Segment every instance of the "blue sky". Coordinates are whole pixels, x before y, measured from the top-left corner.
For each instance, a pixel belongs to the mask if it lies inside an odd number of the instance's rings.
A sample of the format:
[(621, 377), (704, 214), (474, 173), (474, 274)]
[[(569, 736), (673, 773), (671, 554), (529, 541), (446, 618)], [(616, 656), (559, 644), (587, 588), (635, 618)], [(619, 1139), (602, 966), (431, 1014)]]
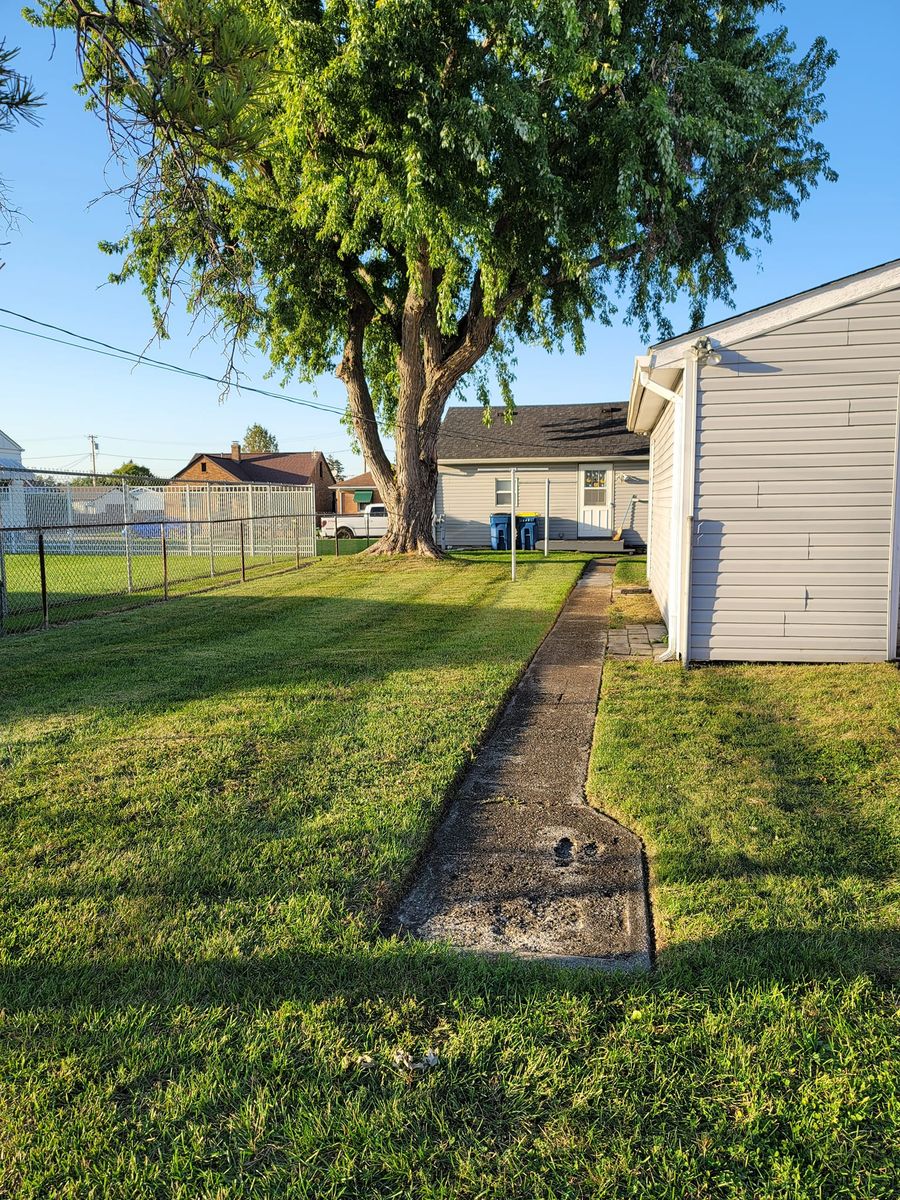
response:
[[(71, 42), (60, 37), (53, 54), (50, 34), (30, 28), (15, 12), (7, 12), (0, 32), (21, 49), (19, 68), (32, 75), (47, 101), (40, 127), (22, 126), (0, 140), (0, 168), (24, 217), (2, 252), (6, 265), (0, 273), (1, 306), (132, 349), (143, 349), (153, 333), (147, 306), (137, 287), (104, 284), (113, 262), (97, 250), (98, 240), (116, 238), (125, 226), (120, 200), (92, 200), (121, 178), (109, 160), (104, 130), (72, 91), (75, 70)], [(195, 451), (224, 449), (257, 419), (277, 435), (282, 449), (318, 448), (337, 455), (351, 471), (359, 466), (338, 417), (306, 410), (276, 399), (233, 393), (220, 404), (217, 387), (55, 346), (0, 329), (0, 426), (26, 448), (26, 462), (35, 467), (85, 469), (90, 432), (100, 439), (100, 466), (110, 468), (130, 457), (168, 475)], [(737, 267), (736, 305), (740, 311), (900, 256), (900, 158), (897, 133), (900, 110), (900, 75), (895, 68), (900, 9), (894, 0), (868, 0), (854, 6), (819, 0), (786, 0), (784, 19), (801, 48), (822, 33), (841, 55), (827, 87), (829, 119), (821, 131), (841, 180), (819, 187), (797, 221), (777, 220), (772, 245), (761, 247), (759, 260)], [(591, 328), (585, 356), (520, 350), (516, 393), (519, 403), (614, 401), (626, 398), (633, 356), (643, 348), (637, 330), (621, 323)], [(209, 342), (198, 345), (185, 320), (178, 320), (171, 340), (149, 353), (218, 376), (223, 368), (218, 348)], [(345, 399), (339, 382), (329, 376), (314, 389), (295, 383), (287, 392), (341, 407)], [(277, 382), (264, 380), (265, 364), (259, 357), (245, 364), (250, 383), (277, 390)], [(683, 308), (671, 313), (676, 329), (686, 325)], [(707, 313), (711, 321), (728, 314), (718, 305)]]

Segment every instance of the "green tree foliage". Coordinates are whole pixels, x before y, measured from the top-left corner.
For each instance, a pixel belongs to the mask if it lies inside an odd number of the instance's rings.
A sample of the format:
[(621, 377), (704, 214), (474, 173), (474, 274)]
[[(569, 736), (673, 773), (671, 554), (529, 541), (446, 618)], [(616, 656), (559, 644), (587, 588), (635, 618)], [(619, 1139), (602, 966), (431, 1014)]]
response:
[[(135, 483), (147, 483), (157, 481), (158, 477), (151, 469), (144, 465), (137, 464), (130, 460), (104, 474), (96, 476), (97, 486), (111, 486), (121, 483), (123, 479)], [(93, 476), (78, 476), (69, 481), (75, 486), (95, 486)]]
[[(449, 395), (468, 381), (486, 405), (490, 371), (512, 417), (512, 351), (517, 341), (583, 350), (585, 321), (609, 321), (616, 307), (641, 328), (667, 333), (666, 305), (686, 292), (698, 323), (708, 300), (730, 296), (733, 260), (749, 258), (755, 241), (769, 237), (772, 213), (796, 214), (811, 188), (832, 171), (815, 129), (823, 118), (822, 86), (834, 56), (821, 39), (799, 54), (783, 27), (761, 30), (771, 0), (150, 0), (43, 0), (40, 18), (46, 25), (76, 27), (84, 91), (134, 165), (135, 220), (125, 240), (108, 248), (125, 256), (118, 278), (140, 277), (162, 331), (175, 288), (186, 288), (192, 310), (209, 309), (236, 344), (255, 339), (279, 371), (308, 380), (335, 366), (347, 390), (350, 419), (392, 516), (383, 549), (434, 552), (430, 529), (438, 426)], [(392, 464), (381, 443), (385, 429), (395, 435), (396, 461)]]
[(155, 474), (147, 466), (135, 463), (133, 460), (129, 460), (118, 467), (112, 470), (111, 475), (115, 477), (126, 477), (131, 480), (152, 480), (156, 478)]
[(242, 449), (249, 453), (275, 453), (279, 450), (277, 438), (258, 422), (248, 426), (245, 434)]
[(341, 483), (345, 478), (345, 470), (341, 461), (335, 455), (326, 455), (326, 461), (336, 481)]
[[(34, 122), (38, 119), (36, 110), (43, 104), (42, 98), (36, 93), (30, 80), (15, 69), (13, 63), (19, 52), (17, 48), (8, 48), (5, 39), (0, 38), (0, 132), (10, 132), (19, 120)], [(0, 217), (8, 224), (14, 222), (16, 213), (10, 204), (4, 182), (0, 176)]]

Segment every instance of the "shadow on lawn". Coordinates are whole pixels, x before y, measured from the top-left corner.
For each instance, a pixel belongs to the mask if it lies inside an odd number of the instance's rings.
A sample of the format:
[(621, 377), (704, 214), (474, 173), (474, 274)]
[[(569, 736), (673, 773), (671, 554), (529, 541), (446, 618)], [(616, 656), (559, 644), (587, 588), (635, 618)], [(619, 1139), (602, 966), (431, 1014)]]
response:
[[(89, 710), (139, 708), (143, 713), (162, 712), (173, 704), (251, 689), (304, 687), (317, 680), (331, 691), (400, 670), (498, 664), (525, 659), (553, 617), (551, 609), (488, 605), (477, 607), (482, 595), (467, 587), (458, 604), (420, 601), (415, 596), (389, 601), (350, 596), (212, 594), (179, 598), (177, 602), (0, 642), (0, 652), (6, 688), (0, 702), (3, 719), (24, 719)], [(485, 583), (485, 594), (496, 588), (496, 579)]]
[(287, 1001), (312, 1005), (339, 1000), (352, 1008), (376, 998), (393, 1005), (412, 998), (418, 1003), (443, 1005), (455, 997), (477, 997), (488, 1007), (536, 1002), (563, 994), (609, 996), (673, 991), (725, 996), (732, 987), (784, 985), (871, 976), (877, 984), (890, 985), (898, 982), (897, 928), (855, 931), (781, 929), (730, 934), (687, 945), (662, 954), (655, 972), (634, 974), (570, 969), (507, 958), (492, 959), (396, 940), (342, 949), (304, 949), (240, 961), (224, 960), (179, 961), (164, 957), (113, 962), (55, 963), (29, 961), (0, 968), (0, 1006), (5, 1012), (147, 1005), (164, 1010), (182, 1006), (275, 1006)]

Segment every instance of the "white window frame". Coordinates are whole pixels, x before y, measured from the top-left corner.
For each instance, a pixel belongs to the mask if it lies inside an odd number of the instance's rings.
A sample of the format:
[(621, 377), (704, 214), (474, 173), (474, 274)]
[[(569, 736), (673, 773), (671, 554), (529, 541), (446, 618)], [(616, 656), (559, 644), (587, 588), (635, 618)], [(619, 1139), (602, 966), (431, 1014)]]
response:
[[(495, 506), (498, 508), (511, 508), (512, 488), (510, 474), (500, 476), (496, 476), (494, 480), (495, 486)], [(516, 496), (515, 503), (518, 508), (520, 490), (518, 476), (516, 482)], [(504, 498), (500, 498), (501, 489), (503, 494)]]

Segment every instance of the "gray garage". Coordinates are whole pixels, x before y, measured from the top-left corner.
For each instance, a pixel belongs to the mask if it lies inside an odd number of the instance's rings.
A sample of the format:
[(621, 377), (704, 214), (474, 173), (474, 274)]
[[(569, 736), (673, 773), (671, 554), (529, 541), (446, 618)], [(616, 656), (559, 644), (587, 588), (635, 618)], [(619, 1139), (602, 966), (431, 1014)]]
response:
[(656, 345), (635, 361), (627, 427), (650, 437), (649, 573), (652, 589), (669, 627), (672, 652), (684, 660), (873, 661), (898, 657), (898, 384), (900, 380), (900, 264), (897, 260)]

